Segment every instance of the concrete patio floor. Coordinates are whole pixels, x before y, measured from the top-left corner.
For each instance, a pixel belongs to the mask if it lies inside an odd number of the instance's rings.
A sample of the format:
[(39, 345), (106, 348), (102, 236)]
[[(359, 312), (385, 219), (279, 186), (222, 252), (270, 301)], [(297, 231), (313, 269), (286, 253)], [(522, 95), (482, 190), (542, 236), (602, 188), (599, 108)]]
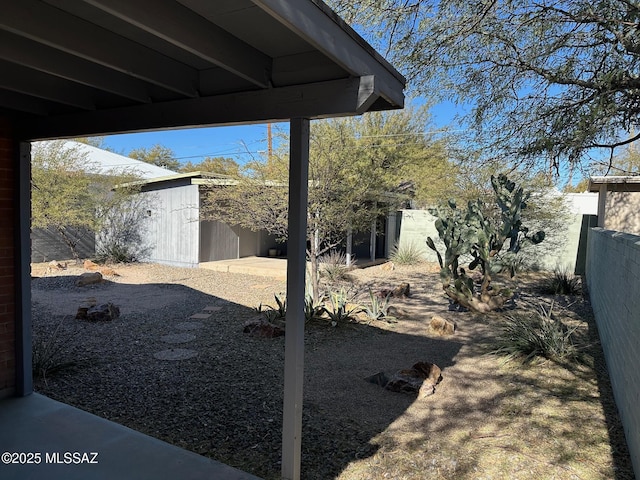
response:
[(281, 258), (259, 257), (252, 256), (236, 259), (224, 260), (205, 262), (199, 264), (200, 268), (223, 272), (239, 273), (244, 274), (277, 278), (280, 279), (286, 279), (287, 262), (286, 258)]
[[(254, 476), (207, 458), (185, 450), (49, 398), (38, 394), (33, 394), (23, 398), (11, 398), (0, 401), (0, 478), (4, 480), (55, 480), (59, 479), (70, 480), (102, 480), (179, 479), (260, 480)], [(40, 454), (40, 463), (22, 464), (7, 464), (7, 458), (12, 459), (5, 452), (23, 454), (15, 460), (37, 462), (38, 456), (29, 454)]]
[[(236, 259), (205, 262), (199, 264), (200, 268), (224, 272), (238, 273), (252, 275), (270, 277), (281, 279), (286, 279), (287, 259), (283, 258), (257, 257), (253, 256)], [(355, 268), (364, 268), (384, 263), (389, 260), (382, 258), (375, 261), (359, 261), (355, 264)]]

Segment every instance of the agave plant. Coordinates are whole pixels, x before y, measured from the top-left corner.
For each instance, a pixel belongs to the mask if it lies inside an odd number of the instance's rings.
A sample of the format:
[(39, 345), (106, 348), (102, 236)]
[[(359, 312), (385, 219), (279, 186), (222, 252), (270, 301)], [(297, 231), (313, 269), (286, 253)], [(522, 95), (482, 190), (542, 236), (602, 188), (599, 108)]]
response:
[(350, 299), (347, 291), (342, 287), (339, 291), (329, 291), (328, 296), (328, 306), (331, 308), (324, 307), (323, 309), (329, 318), (333, 327), (341, 323), (345, 323), (354, 320), (356, 316), (361, 310), (361, 308), (350, 303)]
[(388, 321), (392, 321), (396, 319), (388, 314), (389, 304), (389, 300), (391, 295), (391, 291), (382, 299), (376, 295), (369, 288), (369, 304), (363, 308), (363, 311), (368, 318), (372, 320), (379, 320), (384, 319)]

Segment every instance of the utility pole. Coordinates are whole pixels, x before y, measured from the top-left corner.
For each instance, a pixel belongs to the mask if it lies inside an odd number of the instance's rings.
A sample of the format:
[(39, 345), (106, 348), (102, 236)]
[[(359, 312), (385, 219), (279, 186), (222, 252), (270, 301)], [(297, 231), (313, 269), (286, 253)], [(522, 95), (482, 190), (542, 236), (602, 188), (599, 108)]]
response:
[(267, 160), (270, 161), (272, 156), (272, 130), (271, 123), (267, 123), (267, 141), (268, 145), (267, 154)]

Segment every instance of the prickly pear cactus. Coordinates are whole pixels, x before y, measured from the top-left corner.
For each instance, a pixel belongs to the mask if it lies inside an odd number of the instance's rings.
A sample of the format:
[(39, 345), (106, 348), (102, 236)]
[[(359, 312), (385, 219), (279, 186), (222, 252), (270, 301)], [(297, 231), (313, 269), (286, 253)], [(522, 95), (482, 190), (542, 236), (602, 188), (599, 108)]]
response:
[[(539, 243), (544, 239), (544, 232), (540, 231), (530, 236), (527, 228), (522, 225), (521, 213), (530, 194), (525, 194), (522, 187), (517, 185), (502, 174), (497, 177), (491, 176), (491, 182), (496, 198), (496, 203), (500, 210), (500, 220), (496, 222), (485, 216), (486, 207), (481, 200), (469, 201), (466, 210), (460, 211), (454, 201), (449, 201), (448, 209), (440, 209), (431, 212), (437, 217), (435, 225), (439, 235), (445, 246), (444, 257), (437, 249), (432, 238), (427, 237), (427, 245), (436, 252), (441, 269), (440, 275), (445, 293), (454, 301), (474, 311), (485, 312), (499, 308), (513, 295), (507, 290), (491, 290), (491, 272), (500, 271), (502, 267), (496, 257), (509, 239), (509, 251), (517, 253), (524, 242)], [(461, 255), (469, 254), (473, 259), (468, 266), (469, 270), (479, 270), (482, 275), (482, 281), (478, 290), (473, 281), (459, 265)]]

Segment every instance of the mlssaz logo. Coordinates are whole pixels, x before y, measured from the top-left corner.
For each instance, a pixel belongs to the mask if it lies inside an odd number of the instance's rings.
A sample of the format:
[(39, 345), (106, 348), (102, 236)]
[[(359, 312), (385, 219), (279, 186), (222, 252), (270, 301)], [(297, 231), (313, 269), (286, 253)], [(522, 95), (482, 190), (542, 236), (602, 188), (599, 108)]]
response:
[(57, 452), (46, 453), (46, 463), (59, 464), (98, 464), (98, 453), (94, 452), (84, 453), (86, 452), (65, 452), (63, 453)]

